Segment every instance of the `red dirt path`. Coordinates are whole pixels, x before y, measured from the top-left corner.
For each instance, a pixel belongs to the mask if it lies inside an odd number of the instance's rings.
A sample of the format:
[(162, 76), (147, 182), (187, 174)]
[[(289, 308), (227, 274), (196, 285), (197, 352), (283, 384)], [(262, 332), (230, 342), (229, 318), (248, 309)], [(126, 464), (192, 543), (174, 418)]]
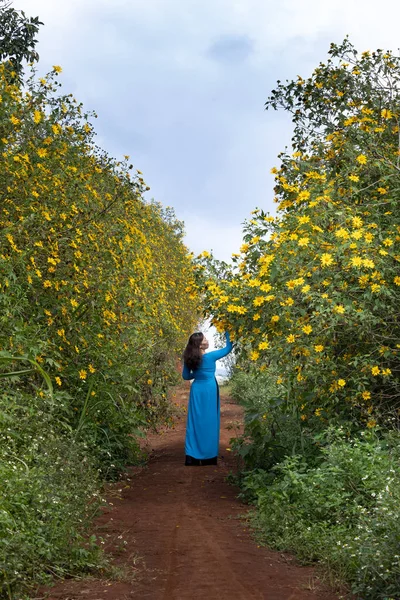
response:
[[(241, 408), (222, 395), (221, 408), (221, 455), (218, 466), (188, 467), (183, 466), (185, 417), (178, 418), (174, 429), (150, 436), (149, 441), (151, 452), (148, 465), (142, 469), (132, 469), (129, 479), (112, 487), (107, 499), (111, 504), (96, 522), (95, 533), (107, 540), (106, 548), (113, 556), (114, 564), (122, 566), (134, 576), (118, 581), (103, 579), (64, 580), (40, 596), (49, 600), (127, 600), (132, 598), (150, 600), (337, 600), (337, 596), (322, 586), (312, 568), (298, 566), (292, 558), (259, 546), (252, 538), (242, 517), (248, 508), (235, 498), (239, 491), (225, 482), (226, 475), (235, 467), (234, 458), (226, 449), (233, 434), (226, 426), (241, 419)], [(186, 404), (188, 391), (186, 387), (178, 389), (176, 399), (179, 404)]]

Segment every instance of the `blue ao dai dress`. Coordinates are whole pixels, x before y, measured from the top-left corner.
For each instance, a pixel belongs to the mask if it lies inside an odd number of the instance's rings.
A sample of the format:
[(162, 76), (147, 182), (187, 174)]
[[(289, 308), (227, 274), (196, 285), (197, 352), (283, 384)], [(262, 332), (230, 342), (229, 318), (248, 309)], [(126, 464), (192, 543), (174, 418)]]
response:
[(202, 464), (201, 461), (213, 460), (216, 465), (219, 448), (220, 418), (219, 387), (215, 376), (216, 366), (216, 361), (224, 357), (230, 353), (233, 346), (228, 333), (226, 333), (226, 346), (221, 349), (209, 352), (204, 354), (199, 368), (192, 371), (184, 364), (182, 375), (184, 380), (193, 380), (190, 391), (187, 419), (185, 444), (186, 464)]

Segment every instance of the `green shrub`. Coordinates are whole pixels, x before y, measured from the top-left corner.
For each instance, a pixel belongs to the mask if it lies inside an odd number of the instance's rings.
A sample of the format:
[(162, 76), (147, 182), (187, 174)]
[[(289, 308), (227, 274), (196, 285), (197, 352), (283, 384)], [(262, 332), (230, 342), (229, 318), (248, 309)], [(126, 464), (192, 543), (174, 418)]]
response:
[(88, 539), (84, 529), (99, 506), (99, 478), (90, 453), (85, 445), (66, 432), (61, 435), (65, 425), (64, 409), (67, 405), (61, 392), (55, 400), (47, 394), (32, 396), (11, 390), (3, 395), (0, 413), (0, 553), (0, 593), (7, 598), (13, 598), (32, 581), (44, 581), (55, 574), (60, 575), (89, 568), (100, 561), (100, 552), (94, 537)]
[(300, 453), (306, 455), (310, 461), (320, 452), (320, 442), (315, 439), (316, 432), (310, 428), (310, 423), (303, 423), (299, 410), (289, 402), (281, 387), (274, 383), (274, 368), (262, 372), (251, 371), (249, 372), (237, 371), (231, 379), (232, 396), (244, 407), (244, 434), (232, 442), (236, 452), (244, 459), (245, 469), (253, 469), (258, 468), (269, 470), (286, 456)]
[(269, 546), (293, 552), (303, 561), (319, 561), (329, 573), (332, 580), (350, 583), (353, 592), (364, 600), (375, 600), (400, 596), (400, 479), (398, 471), (398, 461), (400, 453), (400, 435), (387, 435), (380, 439), (371, 431), (350, 440), (339, 430), (329, 433), (337, 438), (321, 450), (321, 460), (318, 466), (309, 466), (301, 455), (288, 457), (273, 469), (275, 476), (273, 482), (258, 471), (248, 474), (244, 480), (244, 488), (253, 492), (258, 509), (254, 521), (261, 537)]

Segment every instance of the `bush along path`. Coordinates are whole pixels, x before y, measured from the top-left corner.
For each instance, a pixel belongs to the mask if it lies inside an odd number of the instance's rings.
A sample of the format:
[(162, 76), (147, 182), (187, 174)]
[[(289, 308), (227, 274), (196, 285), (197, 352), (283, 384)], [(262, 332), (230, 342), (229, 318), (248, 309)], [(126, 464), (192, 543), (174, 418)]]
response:
[[(51, 600), (121, 600), (132, 598), (159, 600), (209, 599), (278, 600), (333, 600), (338, 597), (325, 588), (312, 567), (298, 567), (292, 557), (271, 551), (259, 545), (251, 536), (243, 516), (248, 508), (237, 499), (237, 489), (226, 482), (226, 475), (235, 468), (235, 459), (227, 449), (232, 434), (232, 427), (240, 422), (242, 409), (222, 393), (221, 412), (221, 458), (217, 467), (213, 466), (188, 468), (183, 465), (185, 420), (184, 410), (176, 420), (175, 427), (152, 435), (149, 439), (150, 460), (143, 469), (133, 468), (125, 480), (113, 486), (107, 496), (107, 506), (97, 521), (94, 534), (103, 538), (105, 548), (110, 554), (117, 573), (115, 578), (89, 578), (78, 580), (65, 580), (50, 588), (38, 591), (36, 598)], [(187, 403), (188, 387), (184, 385), (176, 390), (176, 402), (182, 410)]]

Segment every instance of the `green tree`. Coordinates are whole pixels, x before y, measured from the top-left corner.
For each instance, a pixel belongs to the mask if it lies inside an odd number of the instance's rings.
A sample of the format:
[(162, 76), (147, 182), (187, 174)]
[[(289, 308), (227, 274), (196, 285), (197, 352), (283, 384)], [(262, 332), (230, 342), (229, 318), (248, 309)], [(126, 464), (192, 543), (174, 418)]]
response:
[(18, 11), (11, 7), (11, 3), (6, 0), (0, 0), (0, 59), (9, 63), (9, 71), (13, 74), (13, 78), (21, 80), (23, 73), (23, 61), (35, 62), (40, 58), (35, 48), (37, 41), (36, 36), (39, 29), (39, 26), (43, 24), (38, 17), (27, 17), (23, 11)]

